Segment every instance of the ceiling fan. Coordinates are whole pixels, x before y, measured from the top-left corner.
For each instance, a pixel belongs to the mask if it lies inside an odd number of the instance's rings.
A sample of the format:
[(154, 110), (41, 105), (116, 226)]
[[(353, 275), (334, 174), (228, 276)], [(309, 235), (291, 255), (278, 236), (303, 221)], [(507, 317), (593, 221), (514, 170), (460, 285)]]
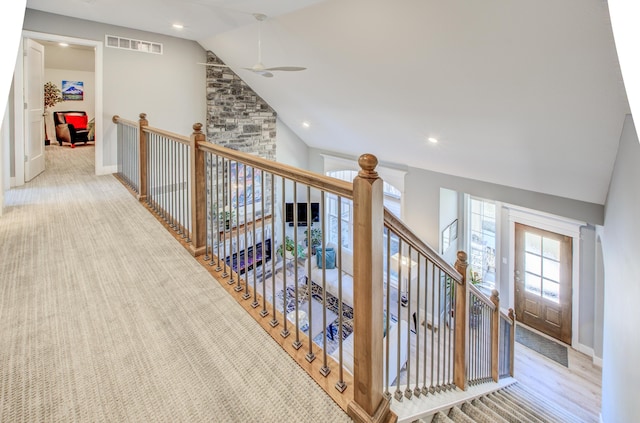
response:
[(306, 67), (290, 66), (282, 66), (266, 68), (262, 63), (261, 46), (261, 34), (262, 22), (267, 19), (266, 15), (259, 13), (254, 13), (253, 16), (260, 22), (259, 26), (258, 49), (258, 60), (256, 64), (248, 68), (246, 67), (242, 69), (251, 71), (262, 76), (270, 78), (274, 76), (272, 72), (275, 71), (302, 71), (306, 69)]

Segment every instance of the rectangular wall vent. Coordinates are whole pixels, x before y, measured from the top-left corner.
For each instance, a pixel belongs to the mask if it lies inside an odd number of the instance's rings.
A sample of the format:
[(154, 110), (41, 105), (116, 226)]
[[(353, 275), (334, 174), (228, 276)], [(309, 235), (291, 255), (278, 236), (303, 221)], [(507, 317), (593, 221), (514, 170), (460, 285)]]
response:
[(137, 51), (155, 54), (163, 54), (163, 45), (160, 43), (132, 39), (109, 35), (105, 35), (105, 43), (107, 47), (114, 48)]

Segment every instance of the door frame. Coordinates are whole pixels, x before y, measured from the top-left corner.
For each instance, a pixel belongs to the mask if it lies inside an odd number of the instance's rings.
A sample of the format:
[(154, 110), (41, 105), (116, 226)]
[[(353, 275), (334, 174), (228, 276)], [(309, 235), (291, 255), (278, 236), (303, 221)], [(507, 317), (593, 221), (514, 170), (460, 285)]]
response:
[(505, 205), (504, 207), (508, 209), (509, 227), (509, 303), (515, 308), (515, 282), (514, 278), (515, 266), (515, 224), (519, 223), (567, 236), (572, 237), (572, 305), (571, 320), (572, 334), (571, 338), (572, 348), (592, 356), (589, 347), (579, 345), (579, 313), (580, 259), (580, 227), (587, 223), (528, 209)]
[(104, 166), (103, 152), (104, 148), (103, 91), (103, 42), (66, 36), (23, 30), (14, 73), (14, 123), (15, 143), (14, 147), (15, 153), (15, 178), (13, 186), (20, 186), (25, 184), (24, 169), (24, 142), (25, 134), (24, 127), (25, 123), (23, 77), (24, 40), (29, 38), (34, 39), (80, 45), (91, 46), (95, 48), (94, 56), (95, 64), (94, 76), (95, 80), (95, 159), (94, 167), (96, 175), (113, 173), (111, 168)]

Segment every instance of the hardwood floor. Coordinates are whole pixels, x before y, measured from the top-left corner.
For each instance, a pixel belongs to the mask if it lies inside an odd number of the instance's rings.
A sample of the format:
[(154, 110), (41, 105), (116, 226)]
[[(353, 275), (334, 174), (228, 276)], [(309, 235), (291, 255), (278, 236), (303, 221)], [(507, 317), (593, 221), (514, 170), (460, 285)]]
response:
[(561, 407), (579, 417), (586, 422), (598, 422), (601, 405), (601, 369), (593, 364), (591, 358), (571, 348), (568, 349), (569, 368), (567, 368), (516, 342), (515, 347), (515, 377), (523, 386), (556, 403)]

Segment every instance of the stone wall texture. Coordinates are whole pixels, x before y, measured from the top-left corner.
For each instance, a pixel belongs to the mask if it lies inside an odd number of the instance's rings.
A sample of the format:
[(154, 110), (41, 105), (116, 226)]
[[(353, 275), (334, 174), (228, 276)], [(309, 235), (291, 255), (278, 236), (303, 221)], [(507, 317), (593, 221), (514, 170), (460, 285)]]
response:
[[(207, 141), (275, 161), (276, 157), (276, 112), (237, 75), (230, 68), (207, 66), (207, 122), (206, 129)], [(207, 63), (216, 64), (224, 64), (214, 53), (207, 51)]]

